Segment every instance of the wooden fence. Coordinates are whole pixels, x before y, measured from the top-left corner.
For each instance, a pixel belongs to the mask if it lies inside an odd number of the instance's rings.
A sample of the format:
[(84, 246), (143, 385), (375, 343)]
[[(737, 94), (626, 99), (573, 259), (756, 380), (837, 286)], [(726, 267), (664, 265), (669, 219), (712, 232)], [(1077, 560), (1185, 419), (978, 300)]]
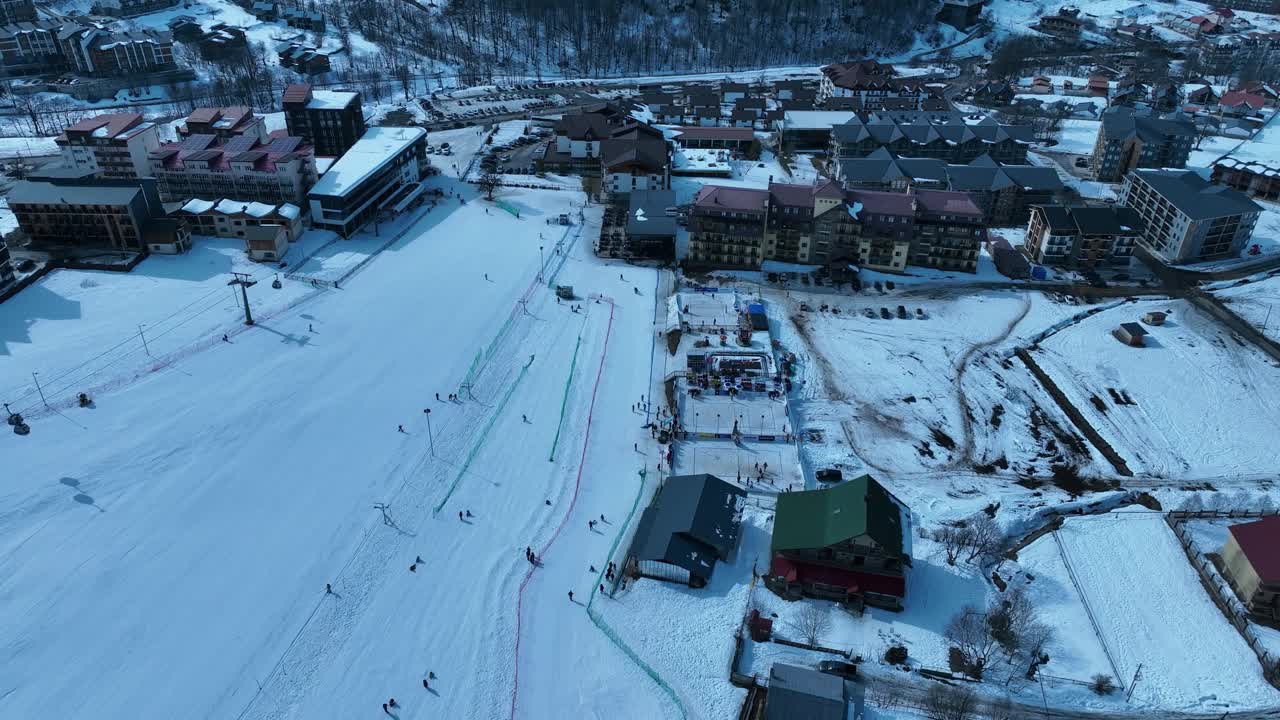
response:
[(1192, 566), (1196, 570), (1211, 598), (1234, 628), (1238, 631), (1260, 662), (1264, 677), (1280, 690), (1280, 656), (1270, 652), (1259, 636), (1247, 611), (1227, 581), (1222, 577), (1214, 563), (1202, 554), (1196, 546), (1192, 534), (1185, 526), (1187, 519), (1258, 518), (1266, 514), (1276, 514), (1252, 510), (1209, 510), (1205, 511), (1179, 511), (1166, 514), (1165, 520), (1179, 541)]

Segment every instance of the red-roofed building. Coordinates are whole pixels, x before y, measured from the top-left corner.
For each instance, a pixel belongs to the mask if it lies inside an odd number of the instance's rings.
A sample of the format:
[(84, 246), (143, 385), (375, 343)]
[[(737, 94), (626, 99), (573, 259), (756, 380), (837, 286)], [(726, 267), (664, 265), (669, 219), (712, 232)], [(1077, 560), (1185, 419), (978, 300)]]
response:
[(148, 176), (148, 153), (160, 146), (156, 125), (145, 121), (140, 113), (111, 113), (84, 119), (66, 128), (55, 140), (67, 166), (93, 171), (97, 177), (112, 178), (132, 178)]
[(1266, 100), (1263, 96), (1242, 91), (1235, 90), (1224, 93), (1219, 101), (1219, 106), (1224, 114), (1238, 116), (1251, 115), (1261, 110), (1266, 105)]
[(312, 147), (296, 137), (269, 137), (266, 142), (254, 136), (234, 137), (222, 143), (212, 135), (191, 135), (181, 142), (164, 144), (149, 154), (150, 174), (156, 178), (161, 199), (166, 202), (187, 200), (198, 197), (278, 204), (284, 202), (306, 208), (307, 191), (316, 183), (317, 173)]
[(978, 254), (987, 234), (981, 210), (968, 193), (913, 189), (905, 193), (843, 189), (838, 182), (828, 180), (812, 186), (771, 182), (767, 189), (704, 185), (696, 197), (690, 216), (690, 265), (704, 267), (759, 268), (765, 260), (802, 264), (825, 265), (853, 263), (880, 271), (903, 272), (908, 265), (975, 273)]
[(820, 82), (818, 100), (823, 101), (832, 97), (846, 97), (859, 99), (862, 108), (872, 110), (883, 108), (887, 98), (907, 99), (916, 109), (929, 94), (923, 81), (912, 78), (900, 78), (892, 65), (867, 59), (858, 61), (828, 65), (822, 68), (823, 77)]
[(187, 117), (183, 125), (178, 126), (177, 131), (180, 139), (195, 135), (210, 135), (223, 139), (239, 136), (255, 137), (265, 141), (268, 135), (264, 119), (256, 115), (251, 108), (242, 106), (219, 108), (197, 108)]
[(1230, 526), (1229, 536), (1220, 553), (1223, 573), (1248, 610), (1256, 617), (1273, 622), (1280, 621), (1280, 516), (1269, 516), (1257, 521)]

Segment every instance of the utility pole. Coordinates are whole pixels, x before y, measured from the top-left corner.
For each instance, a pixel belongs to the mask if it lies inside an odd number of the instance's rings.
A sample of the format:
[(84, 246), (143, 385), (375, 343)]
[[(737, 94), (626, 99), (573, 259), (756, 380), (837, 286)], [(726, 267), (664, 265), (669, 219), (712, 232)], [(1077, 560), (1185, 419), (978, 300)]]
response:
[(38, 380), (38, 372), (33, 371), (32, 374), (34, 380), (39, 394), (41, 398), (42, 402), (47, 409), (48, 405)]
[(144, 346), (144, 350), (148, 356), (151, 356), (143, 331), (144, 324), (139, 324), (138, 327), (139, 332), (139, 336)]
[(425, 411), (428, 427), (428, 433), (430, 441), (430, 449), (432, 457), (435, 457), (434, 446), (434, 436), (431, 427), (431, 423), (430, 419), (431, 415), (431, 409), (427, 408)]
[(1141, 678), (1142, 664), (1140, 663), (1135, 671), (1133, 678), (1126, 693), (1126, 703), (1130, 701), (1135, 687), (1140, 678)]
[(538, 276), (538, 282), (542, 282), (543, 280), (544, 259), (543, 246), (541, 245), (539, 246), (540, 258), (540, 262)]
[(231, 273), (235, 276), (233, 280), (229, 281), (227, 285), (239, 285), (241, 290), (245, 314), (245, 325), (254, 325), (254, 321), (252, 317), (249, 302), (247, 296), (247, 288), (256, 284), (256, 281), (250, 280), (248, 275), (244, 273)]

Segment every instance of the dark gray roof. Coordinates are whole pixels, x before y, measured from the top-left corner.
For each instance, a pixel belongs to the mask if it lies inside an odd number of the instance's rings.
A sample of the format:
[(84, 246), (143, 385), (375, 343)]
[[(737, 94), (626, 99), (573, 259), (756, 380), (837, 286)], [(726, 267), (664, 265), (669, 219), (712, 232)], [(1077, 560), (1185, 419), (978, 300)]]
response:
[(725, 560), (737, 545), (740, 528), (740, 504), (746, 495), (745, 491), (708, 474), (669, 477), (659, 493), (641, 516), (631, 548), (631, 554), (639, 560), (656, 560), (683, 567), (694, 575), (705, 579), (709, 577), (717, 559)]
[(84, 185), (65, 185), (48, 182), (37, 182), (24, 180), (15, 184), (7, 196), (8, 203), (46, 204), (99, 205), (124, 205), (129, 203), (142, 191), (138, 185), (118, 187), (88, 184)]
[(1112, 106), (1101, 115), (1102, 130), (1109, 139), (1116, 138), (1124, 139), (1137, 136), (1148, 142), (1159, 142), (1176, 137), (1193, 137), (1195, 133), (1194, 123), (1188, 118), (1180, 114), (1163, 117), (1149, 110), (1138, 110), (1123, 106)]
[(1102, 235), (1135, 235), (1140, 234), (1144, 226), (1141, 216), (1133, 208), (1123, 207), (1089, 207), (1037, 206), (1044, 215), (1052, 232), (1064, 234)]
[(837, 676), (819, 672), (813, 669), (778, 663), (771, 665), (765, 720), (846, 720), (848, 711), (844, 680)]
[(1263, 208), (1238, 191), (1224, 186), (1210, 183), (1192, 171), (1148, 170), (1135, 170), (1134, 174), (1191, 219), (1200, 220), (1232, 215), (1261, 212)]
[(555, 128), (556, 134), (563, 134), (572, 140), (592, 139), (599, 140), (609, 137), (610, 133), (610, 126), (606, 117), (599, 113), (578, 113), (563, 116), (556, 124)]
[(676, 218), (666, 215), (666, 209), (676, 207), (676, 196), (673, 190), (634, 190), (630, 193), (628, 217), (625, 229), (627, 234), (633, 236), (652, 236), (673, 237), (676, 233)]
[(1120, 327), (1124, 329), (1128, 333), (1130, 337), (1141, 337), (1148, 334), (1146, 330), (1139, 324), (1134, 322), (1127, 322), (1125, 323), (1121, 323)]
[(840, 164), (843, 179), (851, 183), (890, 182), (897, 179), (932, 180), (945, 184), (950, 190), (970, 192), (996, 190), (1014, 186), (1029, 190), (1059, 191), (1065, 187), (1054, 169), (1027, 165), (1002, 166), (985, 154), (968, 165), (947, 164), (940, 160), (928, 158), (895, 158), (882, 147), (866, 158), (842, 160)]

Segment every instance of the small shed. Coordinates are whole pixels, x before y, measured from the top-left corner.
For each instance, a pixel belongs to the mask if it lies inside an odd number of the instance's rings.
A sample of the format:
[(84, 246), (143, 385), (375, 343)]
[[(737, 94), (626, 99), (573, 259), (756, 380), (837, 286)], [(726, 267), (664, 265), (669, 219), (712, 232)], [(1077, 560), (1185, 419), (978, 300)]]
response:
[(1133, 347), (1143, 347), (1145, 343), (1145, 336), (1149, 334), (1140, 324), (1133, 322), (1127, 322), (1122, 324), (1112, 332), (1116, 338), (1122, 342)]
[(692, 587), (704, 587), (710, 578), (716, 561), (729, 561), (736, 552), (740, 532), (741, 508), (746, 496), (745, 491), (711, 474), (670, 476), (640, 518), (628, 559), (638, 575), (687, 584)]
[(1142, 321), (1148, 325), (1157, 326), (1163, 325), (1167, 317), (1166, 312), (1156, 311), (1152, 311), (1142, 315)]

